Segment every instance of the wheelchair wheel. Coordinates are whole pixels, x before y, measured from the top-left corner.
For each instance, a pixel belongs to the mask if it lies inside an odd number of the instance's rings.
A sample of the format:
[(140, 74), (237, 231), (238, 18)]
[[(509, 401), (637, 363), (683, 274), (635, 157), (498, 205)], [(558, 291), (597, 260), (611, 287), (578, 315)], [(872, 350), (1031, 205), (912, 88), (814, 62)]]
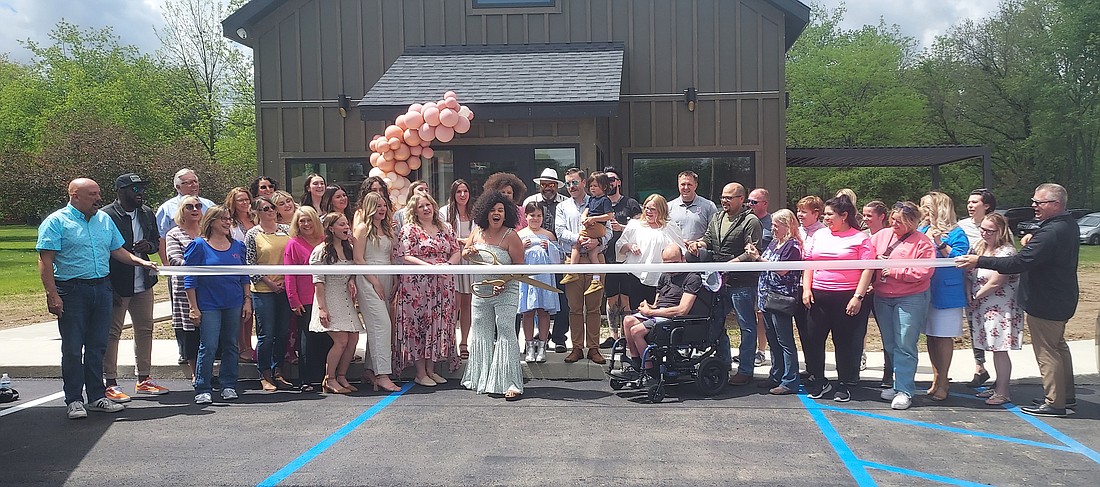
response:
[(617, 379), (612, 378), (611, 380), (610, 378), (610, 385), (611, 389), (618, 391), (624, 388), (626, 384), (622, 381)]
[(655, 404), (663, 401), (665, 394), (663, 386), (659, 385), (650, 386), (647, 392), (647, 396), (650, 402)]
[(712, 396), (720, 393), (728, 382), (729, 376), (729, 367), (724, 365), (721, 359), (714, 357), (710, 357), (705, 359), (700, 363), (696, 378), (696, 386), (698, 391), (705, 396)]

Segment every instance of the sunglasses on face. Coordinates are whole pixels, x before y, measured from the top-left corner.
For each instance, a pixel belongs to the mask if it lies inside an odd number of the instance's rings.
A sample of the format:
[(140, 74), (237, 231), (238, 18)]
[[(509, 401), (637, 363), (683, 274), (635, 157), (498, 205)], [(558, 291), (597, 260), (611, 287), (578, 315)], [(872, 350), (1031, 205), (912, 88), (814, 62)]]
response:
[(202, 208), (201, 204), (184, 204), (184, 209), (188, 211), (192, 211), (201, 210)]
[(259, 185), (258, 188), (261, 189), (273, 189), (273, 187), (269, 185)]
[(275, 207), (273, 206), (265, 206), (261, 208), (260, 211), (268, 212), (269, 211), (275, 211)]
[(131, 191), (136, 194), (140, 194), (144, 193), (146, 188), (142, 186), (135, 185), (129, 187), (130, 191)]
[(573, 187), (578, 186), (582, 183), (578, 180), (572, 180), (574, 181), (570, 181), (566, 182), (566, 186)]
[(612, 181), (620, 181), (620, 178), (616, 177), (609, 177), (609, 180)]
[(893, 209), (897, 210), (904, 214), (911, 215), (916, 215), (916, 210), (909, 206), (902, 204), (900, 202), (894, 205)]
[(759, 202), (755, 200), (751, 199), (747, 199), (749, 200), (746, 200), (746, 204), (753, 206), (757, 205)]

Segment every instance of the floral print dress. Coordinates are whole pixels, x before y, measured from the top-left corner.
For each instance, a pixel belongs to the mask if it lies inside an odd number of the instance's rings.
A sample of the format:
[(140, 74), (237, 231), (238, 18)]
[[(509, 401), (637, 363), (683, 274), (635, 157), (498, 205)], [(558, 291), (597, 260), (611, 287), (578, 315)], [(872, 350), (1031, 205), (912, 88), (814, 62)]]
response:
[[(393, 346), (394, 372), (399, 373), (419, 359), (427, 359), (434, 362), (447, 362), (449, 371), (456, 371), (461, 361), (456, 349), (455, 328), (457, 323), (455, 286), (451, 275), (432, 275), (416, 273), (416, 266), (410, 266), (410, 273), (398, 276), (395, 313), (396, 334)], [(417, 224), (405, 223), (399, 234), (397, 256), (411, 255), (432, 264), (444, 263), (454, 253), (461, 250), (454, 232), (446, 225), (434, 234), (429, 234)]]
[[(1020, 278), (1019, 274), (1010, 274), (1002, 287), (993, 293), (970, 303), (968, 311), (972, 325), (972, 339), (974, 348), (989, 351), (1021, 350), (1024, 322), (1024, 313), (1017, 298)], [(996, 271), (985, 269), (975, 269), (968, 272), (971, 296), (996, 275)], [(994, 250), (994, 257), (1006, 257), (1014, 255), (1017, 251), (1011, 246), (1007, 245)]]

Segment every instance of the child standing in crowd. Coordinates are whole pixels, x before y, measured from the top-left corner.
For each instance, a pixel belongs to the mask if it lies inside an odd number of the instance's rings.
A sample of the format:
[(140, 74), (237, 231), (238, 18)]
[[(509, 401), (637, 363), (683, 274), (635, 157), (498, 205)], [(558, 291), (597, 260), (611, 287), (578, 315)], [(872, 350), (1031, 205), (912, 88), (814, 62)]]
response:
[[(549, 314), (558, 312), (560, 304), (558, 294), (521, 282), (519, 311), (522, 315), (522, 324), (525, 335), (528, 337), (525, 362), (546, 362), (545, 349), (549, 334)], [(525, 249), (525, 263), (530, 264), (558, 264), (561, 260), (561, 253), (556, 243), (556, 236), (542, 227), (543, 219), (543, 209), (541, 203), (533, 201), (524, 206), (525, 215), (528, 226), (518, 232)], [(552, 274), (539, 274), (532, 277), (538, 280), (552, 286)], [(535, 317), (538, 323), (538, 337), (534, 338)]]
[[(590, 196), (584, 207), (581, 217), (581, 228), (580, 236), (595, 239), (601, 239), (606, 233), (606, 225), (613, 217), (613, 206), (606, 194), (610, 189), (610, 180), (606, 174), (598, 172), (589, 176), (587, 183), (589, 188)], [(604, 251), (603, 245), (593, 249), (582, 257), (580, 246), (574, 246), (569, 263), (584, 263), (599, 264), (598, 256)], [(599, 274), (594, 274), (590, 285), (583, 294), (588, 295), (603, 291), (604, 287)], [(567, 284), (580, 279), (580, 275), (576, 273), (569, 273), (562, 279), (561, 284)]]

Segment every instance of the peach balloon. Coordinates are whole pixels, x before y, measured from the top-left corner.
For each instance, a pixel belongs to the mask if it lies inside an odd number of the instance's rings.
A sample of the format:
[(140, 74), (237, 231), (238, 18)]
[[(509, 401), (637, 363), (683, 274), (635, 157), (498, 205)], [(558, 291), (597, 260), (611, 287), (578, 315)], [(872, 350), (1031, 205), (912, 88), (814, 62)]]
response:
[(418, 130), (418, 134), (421, 138), (423, 142), (430, 142), (436, 138), (436, 127), (429, 125), (425, 122)]
[[(392, 162), (394, 159), (394, 153), (392, 150), (388, 150), (382, 153), (382, 161)], [(379, 168), (380, 167), (384, 167), (384, 163), (380, 162)]]
[(425, 120), (428, 125), (434, 126), (438, 126), (440, 123), (440, 109), (433, 107), (429, 107), (424, 109), (423, 114)]
[(387, 170), (385, 177), (390, 180), (390, 184), (395, 184), (398, 180), (398, 176), (393, 170), (389, 170), (388, 172)]
[(405, 176), (409, 175), (411, 171), (409, 165), (404, 161), (398, 161), (395, 165), (394, 172), (400, 176)]
[(444, 98), (457, 98), (457, 96), (456, 92), (452, 91), (448, 91), (444, 94)]
[(386, 173), (382, 169), (378, 167), (373, 167), (368, 173), (368, 177), (381, 177)]
[(435, 102), (427, 102), (425, 103), (424, 103), (421, 111), (423, 114), (423, 109), (430, 108), (428, 107), (438, 108)]
[(385, 138), (390, 139), (397, 137), (399, 137), (402, 132), (402, 129), (395, 125), (389, 125), (385, 130)]
[(422, 153), (423, 147), (420, 145), (411, 145), (410, 148), (410, 154), (414, 156), (418, 156)]
[(408, 166), (412, 170), (419, 170), (422, 165), (422, 158), (414, 156), (409, 158), (407, 162)]
[(467, 113), (465, 117), (466, 118), (471, 121), (474, 119), (474, 113), (472, 110), (472, 109), (467, 108)]
[(391, 150), (395, 150), (400, 146), (401, 142), (400, 135), (398, 137), (390, 138), (388, 144), (388, 148)]
[(368, 142), (368, 148), (372, 151), (376, 152), (376, 140), (370, 140), (372, 141)]
[(407, 129), (408, 127), (407, 123), (406, 122), (406, 116), (404, 115), (400, 115), (396, 117), (395, 121), (395, 125), (403, 130)]
[(421, 112), (424, 106), (423, 104), (418, 103), (414, 103), (409, 106), (409, 112), (417, 112), (417, 113)]
[(407, 128), (415, 129), (422, 125), (424, 122), (423, 114), (419, 112), (410, 112), (405, 115), (405, 121), (407, 125)]
[(442, 110), (441, 109), (439, 117), (441, 125), (447, 127), (453, 127), (457, 124), (459, 117), (456, 111), (449, 108), (446, 108)]
[(401, 161), (407, 160), (411, 154), (409, 146), (402, 143), (395, 151), (395, 159)]
[(409, 128), (404, 133), (404, 142), (411, 146), (418, 146), (422, 141), (419, 135), (418, 130)]
[(446, 143), (453, 139), (455, 132), (453, 128), (441, 125), (441, 126), (436, 127), (436, 137), (441, 143)]
[(426, 148), (430, 147), (431, 143), (430, 141), (426, 140), (422, 142), (421, 145), (422, 148)]
[(377, 168), (378, 164), (378, 160), (381, 158), (381, 154), (380, 154), (376, 152), (372, 152), (370, 156), (370, 163), (372, 167)]
[(384, 172), (388, 172), (392, 171), (394, 167), (395, 161), (391, 159), (383, 159), (380, 164), (379, 169), (383, 170)]
[(434, 151), (432, 148), (428, 147), (422, 151), (422, 157), (430, 159), (434, 157)]
[(459, 134), (465, 134), (470, 130), (471, 126), (471, 122), (467, 119), (463, 117), (459, 116), (456, 124), (454, 128), (455, 132)]
[(458, 99), (453, 97), (450, 97), (446, 98), (445, 103), (447, 107), (454, 110), (458, 110), (460, 105), (459, 104)]
[(459, 115), (464, 118), (469, 118), (471, 113), (471, 111), (467, 106), (463, 105), (459, 107), (458, 112)]
[(395, 192), (399, 192), (402, 186), (402, 179), (404, 178), (396, 178), (392, 181), (392, 185), (390, 186), (390, 190)]

